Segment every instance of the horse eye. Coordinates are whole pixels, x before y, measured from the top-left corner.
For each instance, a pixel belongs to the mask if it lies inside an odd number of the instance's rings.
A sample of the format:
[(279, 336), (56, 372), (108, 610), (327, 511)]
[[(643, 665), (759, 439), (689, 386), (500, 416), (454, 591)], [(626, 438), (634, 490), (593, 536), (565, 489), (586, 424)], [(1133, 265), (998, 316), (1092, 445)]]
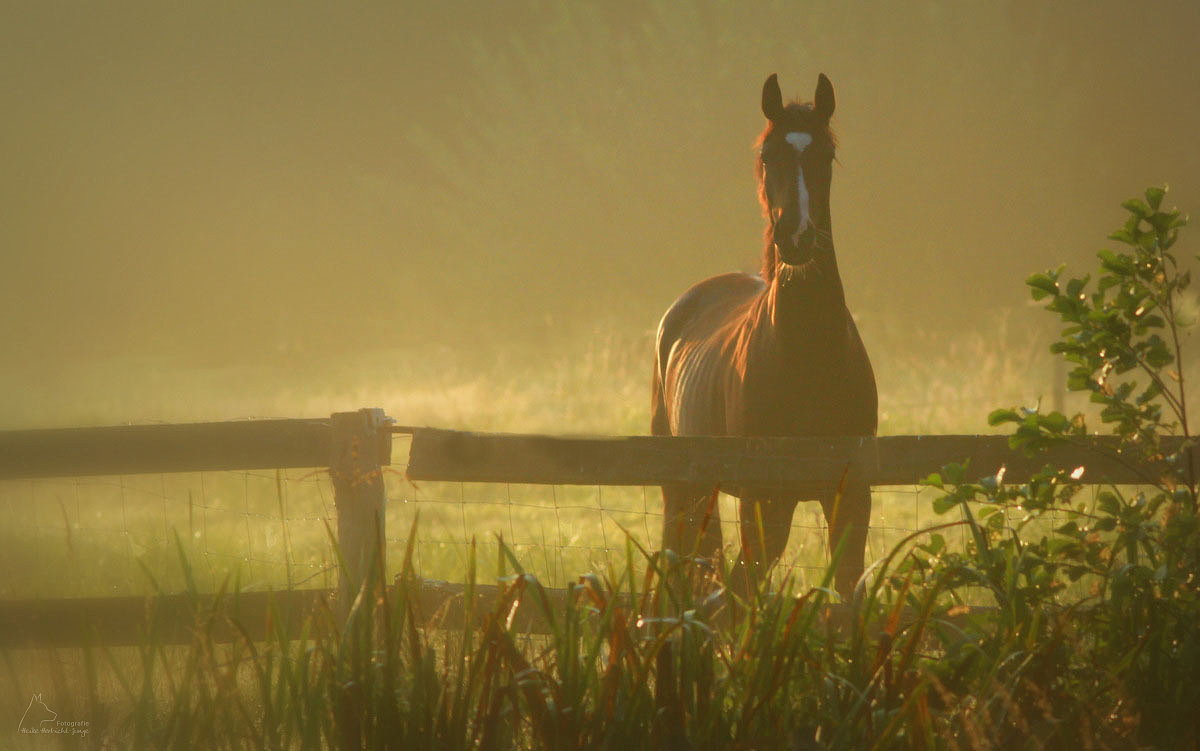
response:
[(782, 151), (775, 144), (761, 147), (760, 154), (760, 159), (763, 164), (772, 164), (778, 162)]

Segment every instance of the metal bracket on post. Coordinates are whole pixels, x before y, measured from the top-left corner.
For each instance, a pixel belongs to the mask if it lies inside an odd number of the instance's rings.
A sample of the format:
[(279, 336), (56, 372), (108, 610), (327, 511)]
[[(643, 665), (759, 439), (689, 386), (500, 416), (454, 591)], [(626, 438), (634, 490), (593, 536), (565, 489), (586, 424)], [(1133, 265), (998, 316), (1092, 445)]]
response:
[(385, 548), (385, 519), (386, 497), (382, 474), (382, 467), (390, 462), (391, 436), (385, 429), (391, 422), (382, 409), (370, 408), (354, 412), (336, 413), (331, 416), (332, 438), (332, 454), (330, 467), (335, 495), (338, 543), (341, 560), (337, 606), (339, 621), (343, 626), (359, 593), (371, 596), (382, 585), (386, 563)]

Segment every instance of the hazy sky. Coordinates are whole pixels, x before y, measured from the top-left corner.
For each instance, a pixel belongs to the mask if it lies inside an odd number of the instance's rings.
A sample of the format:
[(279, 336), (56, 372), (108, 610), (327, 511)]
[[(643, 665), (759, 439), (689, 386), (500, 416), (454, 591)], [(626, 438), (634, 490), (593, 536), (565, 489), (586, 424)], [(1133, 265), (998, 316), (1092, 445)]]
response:
[(834, 180), (833, 228), (848, 296), (869, 341), (874, 326), (974, 326), (991, 308), (1024, 304), (1023, 276), (1062, 261), (1086, 264), (1121, 219), (1119, 203), (1151, 184), (1171, 183), (1173, 203), (1200, 207), (1200, 3), (1188, 0), (1132, 5), (1126, 2), (741, 2), (557, 3), (520, 0), (506, 3), (6, 2), (0, 9), (0, 159), (0, 347), (9, 369), (55, 367), (118, 353), (210, 362), (252, 360), (263, 353), (536, 340), (557, 331), (590, 331), (596, 322), (647, 331), (685, 286), (713, 273), (756, 268), (762, 227), (754, 196), (751, 144), (763, 123), (757, 102), (764, 77), (778, 71), (784, 91), (808, 99), (820, 71), (835, 83), (840, 149)]

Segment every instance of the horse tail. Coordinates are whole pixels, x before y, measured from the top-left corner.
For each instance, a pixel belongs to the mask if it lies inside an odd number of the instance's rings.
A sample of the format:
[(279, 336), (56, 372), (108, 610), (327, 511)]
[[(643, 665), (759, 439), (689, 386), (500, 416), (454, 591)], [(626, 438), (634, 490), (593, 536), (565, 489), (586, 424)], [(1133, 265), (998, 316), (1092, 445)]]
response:
[(652, 377), (651, 394), (651, 435), (666, 436), (671, 434), (669, 417), (667, 413), (664, 397), (663, 371), (656, 355)]

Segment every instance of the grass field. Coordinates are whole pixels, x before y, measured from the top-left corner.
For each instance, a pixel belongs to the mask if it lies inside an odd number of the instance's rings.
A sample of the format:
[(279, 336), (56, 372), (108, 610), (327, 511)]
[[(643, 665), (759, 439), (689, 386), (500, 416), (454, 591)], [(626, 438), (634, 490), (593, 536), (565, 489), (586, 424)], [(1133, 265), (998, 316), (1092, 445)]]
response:
[[(1057, 412), (1080, 412), (1124, 438), (1122, 458), (1155, 465), (1155, 485), (1094, 490), (1066, 467), (1014, 485), (991, 478), (991, 466), (948, 471), (945, 491), (886, 488), (876, 491), (867, 557), (876, 563), (834, 626), (822, 521), (810, 503), (797, 512), (790, 546), (774, 578), (749, 597), (695, 588), (697, 574), (723, 585), (723, 568), (658, 554), (659, 494), (652, 488), (535, 487), (506, 484), (412, 483), (404, 478), (404, 442), (387, 471), (389, 588), (356, 600), (344, 623), (319, 612), (297, 640), (284, 632), (217, 643), (212, 627), (230, 616), (196, 598), (189, 645), (166, 647), (144, 634), (136, 647), (1, 651), (0, 707), (9, 707), (16, 746), (171, 748), (352, 749), (713, 748), (1196, 748), (1200, 743), (1196, 674), (1200, 673), (1200, 536), (1195, 469), (1158, 440), (1167, 435), (1191, 436), (1184, 385), (1200, 375), (1183, 333), (1196, 306), (1183, 292), (1189, 277), (1166, 252), (1183, 222), (1178, 212), (1159, 212), (1163, 188), (1123, 204), (1132, 217), (1114, 238), (1134, 249), (1135, 255), (1103, 254), (1099, 291), (1089, 298), (1080, 279), (1059, 284), (1056, 272), (1031, 276), (1028, 286), (1072, 327), (1055, 342), (1087, 366), (1071, 374), (1104, 414), (1055, 390), (1065, 380), (1023, 312), (1001, 316), (988, 332), (912, 332), (890, 321), (861, 321), (880, 384), (880, 433), (975, 433), (994, 407), (1048, 403), (1049, 410), (998, 413), (998, 423), (1032, 445), (1076, 440), (1089, 429)], [(523, 351), (378, 352), (337, 359), (286, 358), (254, 367), (152, 369), (133, 361), (86, 364), (58, 379), (3, 371), (0, 410), (11, 427), (316, 415), (380, 405), (401, 423), (507, 431), (628, 434), (645, 432), (649, 337), (601, 327), (564, 348)], [(0, 483), (0, 599), (332, 586), (332, 497), (326, 470), (257, 471)], [(421, 579), (498, 581), (503, 592), (490, 611), (454, 627), (426, 628), (414, 598)], [(535, 637), (511, 627), (520, 603), (541, 608), (551, 633)], [(569, 588), (565, 612), (551, 612), (540, 592), (544, 585)], [(1126, 374), (1138, 369), (1151, 383), (1138, 397)], [(721, 509), (728, 544), (733, 513), (727, 498)]]
[[(777, 740), (829, 734), (836, 718), (888, 705), (841, 727), (917, 748), (935, 738), (920, 688), (900, 705), (889, 705), (867, 656), (874, 653), (864, 620), (843, 647), (827, 640), (819, 624), (820, 597), (764, 601), (757, 626), (695, 642), (684, 633), (656, 639), (609, 608), (569, 616), (589, 655), (557, 653), (576, 641), (561, 632), (541, 641), (505, 635), (406, 633), (402, 589), (381, 634), (339, 634), (317, 623), (308, 641), (215, 645), (200, 632), (191, 646), (5, 652), (0, 706), (27, 712), (34, 696), (49, 695), (62, 718), (85, 718), (92, 739), (123, 738), (133, 747), (152, 748), (165, 737), (235, 748), (310, 748), (389, 744), (502, 748), (571, 747), (584, 741), (606, 748), (627, 733), (626, 747), (661, 747), (675, 730), (661, 722), (665, 670), (680, 670), (680, 684), (698, 680), (685, 697), (665, 700), (702, 736)], [(318, 469), (14, 481), (0, 484), (0, 564), (11, 573), (0, 586), (0, 597), (71, 597), (186, 590), (182, 550), (198, 590), (213, 592), (232, 579), (240, 590), (336, 585), (330, 538), (334, 504), (328, 474)], [(443, 352), (439, 361), (403, 353), (373, 353), (354, 363), (309, 365), (306, 369), (158, 373), (147, 384), (138, 370), (83, 373), (91, 387), (62, 402), (50, 424), (104, 424), (124, 421), (186, 421), (248, 416), (309, 416), (379, 404), (400, 422), (482, 430), (578, 433), (645, 433), (649, 337), (606, 332), (546, 362), (503, 358), (484, 368)], [(657, 547), (661, 508), (658, 489), (407, 482), (403, 476), (406, 439), (398, 439), (387, 476), (389, 575), (488, 583), (520, 566), (545, 586), (569, 586), (590, 571), (619, 589), (649, 578), (646, 559), (628, 557), (627, 534), (649, 550)], [(1035, 403), (1051, 390), (1054, 372), (1044, 341), (1019, 335), (1005, 317), (989, 332), (956, 339), (935, 355), (918, 355), (921, 335), (865, 327), (879, 377), (882, 433), (977, 433), (995, 405)], [(876, 490), (867, 558), (880, 559), (911, 532), (948, 519), (933, 513), (931, 489), (885, 488)], [(796, 512), (792, 539), (775, 581), (798, 594), (820, 584), (829, 555), (818, 505), (805, 503)], [(545, 687), (511, 700), (528, 718), (499, 720), (503, 738), (490, 736), (489, 686), (507, 674), (527, 683), (532, 670)], [(555, 709), (562, 700), (539, 692), (571, 689), (589, 706), (629, 700), (620, 725), (591, 714), (586, 727)], [(941, 714), (961, 739), (1000, 728), (963, 703)], [(784, 661), (814, 650), (821, 652), (821, 671), (794, 673), (785, 690), (776, 678)], [(905, 634), (894, 643), (900, 668), (924, 650), (919, 634)], [(733, 503), (722, 499), (727, 552), (734, 554)], [(963, 527), (944, 534), (950, 549), (964, 549), (968, 531)], [(348, 675), (368, 688), (347, 706)], [(258, 383), (269, 384), (270, 400), (244, 401)], [(1001, 717), (1020, 708), (1002, 701), (986, 711)], [(18, 748), (45, 748), (44, 739), (19, 737)], [(782, 701), (770, 711), (752, 704), (774, 694)], [(855, 747), (854, 734), (830, 741), (832, 747)], [(1050, 723), (1052, 713), (1034, 708), (1031, 718)], [(370, 651), (381, 637), (398, 650)], [(705, 682), (714, 669), (726, 676), (716, 685)], [(418, 540), (405, 539), (419, 514)], [(475, 741), (456, 733), (471, 722)], [(63, 736), (60, 747), (76, 747), (80, 739)], [(627, 651), (628, 670), (611, 662)], [(172, 399), (179, 391), (194, 391), (196, 399)], [(646, 692), (653, 663), (655, 696)], [(412, 542), (411, 568), (401, 552)], [(797, 716), (817, 724), (795, 727)], [(971, 600), (970, 585), (956, 595)]]
[[(608, 326), (578, 344), (577, 350), (535, 360), (510, 353), (483, 367), (447, 350), (422, 357), (410, 352), (368, 352), (353, 361), (313, 362), (241, 370), (147, 371), (139, 363), (82, 365), (77, 388), (64, 391), (53, 414), (38, 413), (42, 425), (205, 420), (257, 416), (313, 416), (364, 406), (381, 406), (400, 423), (490, 431), (616, 434), (645, 434), (648, 423), (649, 333), (625, 335)], [(166, 590), (179, 588), (174, 537), (177, 533), (210, 588), (235, 571), (246, 588), (330, 585), (332, 556), (326, 522), (333, 519), (332, 491), (326, 474), (316, 469), (21, 481), (0, 484), (0, 561), (24, 575), (0, 583), (0, 597), (65, 596), (142, 592), (151, 586), (147, 569)], [(658, 543), (661, 503), (658, 488), (560, 487), (408, 482), (402, 478), (408, 439), (397, 437), (388, 481), (390, 543), (400, 545), (417, 512), (421, 519), (417, 566), (427, 578), (462, 579), (468, 542), (477, 539), (485, 562), (493, 559), (499, 534), (547, 584), (559, 586), (584, 572), (611, 567), (627, 532), (652, 548)], [(1043, 339), (1017, 337), (1011, 316), (998, 317), (993, 330), (955, 339), (931, 356), (937, 335), (864, 327), (880, 382), (881, 434), (981, 432), (992, 406), (1036, 403), (1052, 386), (1052, 364)], [(897, 538), (932, 521), (928, 495), (913, 487), (876, 491), (868, 557), (888, 551)], [(819, 506), (807, 502), (798, 507), (788, 559), (803, 581), (821, 570), (828, 555)], [(735, 503), (723, 496), (724, 539), (733, 553)], [(33, 409), (12, 419), (17, 426), (36, 425)], [(484, 567), (481, 582), (493, 574)]]

